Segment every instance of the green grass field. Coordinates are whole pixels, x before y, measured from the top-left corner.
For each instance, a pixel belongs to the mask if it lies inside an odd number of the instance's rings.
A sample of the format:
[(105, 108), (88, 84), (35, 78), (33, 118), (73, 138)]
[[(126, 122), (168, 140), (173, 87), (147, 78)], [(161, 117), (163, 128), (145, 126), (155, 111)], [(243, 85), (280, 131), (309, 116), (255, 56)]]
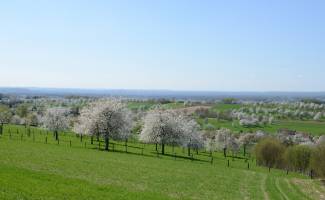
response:
[[(220, 120), (213, 118), (208, 118), (208, 123), (213, 125), (216, 128), (227, 128), (232, 130), (236, 132), (241, 132), (239, 131), (247, 132), (261, 130), (265, 131), (269, 133), (275, 133), (280, 129), (287, 129), (294, 130), (302, 132), (309, 133), (313, 135), (324, 135), (325, 133), (325, 123), (323, 122), (309, 121), (303, 121), (285, 120), (279, 121), (281, 120), (275, 121), (272, 125), (268, 125), (259, 127), (245, 127), (240, 125), (238, 121), (232, 122), (230, 121)], [(201, 125), (204, 124), (204, 119), (198, 119), (198, 121)]]
[[(154, 102), (148, 101), (144, 102), (128, 102), (127, 107), (132, 110), (136, 110), (140, 108), (144, 110), (148, 110), (155, 106), (159, 105), (159, 104)], [(172, 109), (185, 108), (184, 103), (176, 102), (171, 102), (173, 103), (168, 103), (160, 105), (162, 108), (167, 109)]]
[(218, 103), (214, 105), (214, 107), (213, 105), (211, 109), (214, 111), (223, 111), (237, 109), (241, 108), (243, 106), (240, 104), (230, 104)]
[[(236, 132), (242, 131), (247, 132), (261, 130), (271, 133), (276, 133), (280, 129), (287, 129), (299, 131), (309, 133), (313, 135), (321, 135), (325, 134), (325, 122), (309, 121), (287, 120), (279, 120), (275, 121), (272, 125), (268, 125), (259, 127), (244, 127), (240, 125), (238, 121), (234, 121), (234, 122), (222, 120), (218, 120), (214, 118), (209, 118), (208, 122), (216, 128), (228, 128)], [(238, 109), (243, 106), (239, 104), (226, 104), (218, 103), (211, 107), (211, 110), (218, 111), (225, 111), (234, 109)], [(147, 110), (158, 104), (151, 102), (128, 102), (128, 108), (136, 110), (141, 107)], [(177, 103), (170, 103), (162, 105), (163, 108), (168, 109), (173, 109), (184, 108), (184, 104), (175, 102)], [(202, 125), (205, 119), (198, 119), (198, 122)]]
[[(237, 132), (243, 131), (244, 132), (248, 132), (260, 130), (265, 131), (269, 133), (276, 133), (280, 129), (287, 129), (294, 130), (307, 133), (314, 135), (325, 135), (325, 121), (315, 121), (293, 120), (277, 120), (271, 125), (262, 126), (258, 127), (245, 127), (240, 125), (238, 121), (233, 121), (219, 120), (215, 118), (209, 118), (208, 123), (213, 125), (216, 128), (227, 128)], [(240, 104), (228, 104), (218, 103), (211, 107), (211, 110), (216, 111), (225, 111), (242, 108), (244, 106)], [(204, 127), (204, 123), (205, 119), (200, 119), (196, 120)]]
[[(325, 189), (318, 181), (308, 179), (308, 177), (293, 173), (287, 175), (284, 171), (272, 169), (270, 174), (266, 168), (258, 167), (250, 160), (250, 169), (247, 169), (247, 164), (243, 159), (239, 159), (224, 158), (218, 153), (213, 154), (214, 159), (211, 165), (209, 154), (202, 152), (194, 153), (194, 160), (189, 159), (185, 151), (181, 148), (175, 148), (176, 158), (171, 146), (167, 148), (167, 155), (163, 156), (156, 153), (153, 145), (145, 145), (137, 143), (128, 143), (127, 154), (124, 143), (114, 142), (114, 151), (106, 152), (98, 148), (98, 141), (91, 145), (88, 138), (84, 138), (83, 142), (71, 134), (60, 134), (60, 140), (59, 144), (54, 140), (51, 133), (47, 133), (47, 145), (46, 141), (46, 132), (34, 128), (29, 138), (25, 133), (24, 127), (6, 126), (4, 135), (0, 136), (0, 199), (132, 199), (242, 199), (324, 199)], [(230, 167), (226, 167), (228, 159), (230, 160)]]

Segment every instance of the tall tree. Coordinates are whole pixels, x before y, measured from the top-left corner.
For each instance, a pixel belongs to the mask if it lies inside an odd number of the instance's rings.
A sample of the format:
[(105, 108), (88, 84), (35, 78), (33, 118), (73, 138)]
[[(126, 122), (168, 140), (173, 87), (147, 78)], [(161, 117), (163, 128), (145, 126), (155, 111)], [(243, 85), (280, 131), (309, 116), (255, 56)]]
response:
[[(155, 109), (148, 112), (144, 119), (144, 126), (140, 134), (140, 140), (144, 142), (160, 144), (162, 148), (160, 153), (165, 154), (165, 145), (185, 145), (189, 147), (194, 144), (196, 139), (193, 135), (197, 127), (194, 123), (183, 115), (174, 111), (167, 110), (167, 111), (159, 109)], [(188, 124), (191, 127), (187, 127)], [(193, 142), (190, 141), (192, 138)], [(193, 128), (193, 130), (190, 129)]]
[(109, 99), (105, 100), (101, 100), (93, 103), (86, 107), (81, 110), (81, 114), (75, 126), (74, 130), (80, 134), (96, 135), (100, 135), (104, 138), (105, 142), (105, 150), (109, 151), (109, 141), (111, 138), (116, 139), (127, 139), (131, 132), (130, 132), (132, 125), (132, 114), (123, 102), (117, 99)]

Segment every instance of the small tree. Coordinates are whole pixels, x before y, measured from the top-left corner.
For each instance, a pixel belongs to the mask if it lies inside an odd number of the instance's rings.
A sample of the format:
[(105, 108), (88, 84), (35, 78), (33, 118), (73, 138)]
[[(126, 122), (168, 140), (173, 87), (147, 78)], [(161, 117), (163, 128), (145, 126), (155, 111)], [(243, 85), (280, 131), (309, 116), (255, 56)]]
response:
[(43, 123), (45, 127), (46, 128), (54, 132), (55, 139), (58, 140), (59, 138), (58, 132), (61, 131), (67, 130), (69, 127), (69, 120), (68, 115), (69, 111), (67, 109), (61, 108), (49, 108), (46, 112), (45, 116), (43, 118)]
[(280, 141), (274, 138), (269, 137), (262, 140), (256, 145), (255, 149), (255, 153), (258, 164), (266, 166), (270, 168), (273, 167), (281, 167), (283, 163), (283, 156), (285, 149), (285, 148), (281, 143)]
[(234, 155), (238, 153), (240, 146), (238, 139), (233, 135), (227, 140), (227, 146), (226, 144), (227, 148), (232, 152), (233, 159), (234, 157)]
[(325, 143), (321, 143), (317, 145), (317, 146), (313, 152), (311, 158), (311, 169), (315, 170), (316, 173), (319, 177), (324, 178), (325, 178)]
[(41, 118), (35, 113), (29, 113), (27, 116), (25, 122), (26, 120), (26, 125), (31, 126), (36, 126), (34, 127), (38, 126), (39, 122), (39, 118)]
[(18, 105), (16, 109), (16, 113), (19, 117), (24, 118), (27, 116), (28, 112), (28, 105), (26, 104), (22, 104)]
[(0, 134), (4, 133), (3, 132), (3, 124), (8, 123), (11, 121), (12, 115), (11, 111), (10, 111), (9, 107), (2, 105), (0, 105)]
[(99, 138), (98, 122), (96, 122), (96, 117), (93, 115), (95, 114), (93, 108), (93, 107), (88, 106), (81, 110), (80, 115), (77, 120), (74, 124), (73, 131), (78, 134), (79, 134), (81, 142), (82, 142), (82, 139), (83, 135), (91, 135), (91, 143), (93, 143), (93, 136), (96, 134)]
[(308, 168), (310, 163), (311, 153), (312, 155), (312, 150), (309, 146), (303, 145), (295, 145), (297, 146), (288, 147), (286, 150), (285, 155), (285, 159), (288, 169), (290, 169), (296, 171), (305, 172)]
[(246, 151), (248, 146), (252, 144), (256, 141), (255, 136), (255, 134), (251, 133), (243, 133), (245, 134), (241, 134), (239, 138), (239, 142), (243, 147), (243, 153), (245, 157), (246, 155)]
[(230, 141), (232, 137), (232, 133), (230, 129), (222, 128), (218, 130), (217, 129), (215, 137), (215, 141), (219, 150), (223, 150), (224, 157), (227, 157), (227, 152), (229, 145), (233, 144), (232, 143), (232, 141)]
[(195, 149), (198, 154), (198, 150), (204, 146), (204, 143), (201, 130), (200, 132), (199, 130), (199, 126), (195, 120), (187, 118), (183, 116), (180, 117), (180, 124), (178, 125), (182, 126), (183, 136), (183, 146), (188, 148), (188, 156), (192, 155), (191, 154), (191, 149)]

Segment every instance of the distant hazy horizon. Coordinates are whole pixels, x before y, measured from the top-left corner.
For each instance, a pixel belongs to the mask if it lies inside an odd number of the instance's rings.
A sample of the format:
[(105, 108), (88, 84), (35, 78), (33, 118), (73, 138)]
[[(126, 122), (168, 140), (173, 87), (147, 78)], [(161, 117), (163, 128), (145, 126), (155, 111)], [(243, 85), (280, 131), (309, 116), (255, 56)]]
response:
[(283, 90), (241, 90), (198, 90), (184, 89), (186, 90), (178, 89), (172, 89), (156, 88), (152, 89), (138, 88), (110, 88), (102, 87), (104, 88), (86, 87), (56, 87), (34, 86), (1, 86), (0, 84), (0, 90), (3, 89), (25, 89), (46, 90), (85, 90), (94, 91), (99, 90), (106, 91), (104, 90), (121, 91), (125, 90), (128, 91), (161, 91), (182, 92), (220, 92), (241, 93), (325, 93), (325, 90), (306, 90), (308, 91), (300, 90), (291, 90), (293, 91), (287, 90), (289, 91)]
[(27, 94), (32, 93), (45, 93), (49, 92), (54, 94), (59, 93), (83, 94), (88, 93), (100, 94), (104, 93), (109, 94), (140, 94), (138, 95), (145, 94), (201, 94), (199, 95), (206, 94), (213, 95), (217, 94), (242, 95), (268, 95), (272, 96), (277, 95), (284, 96), (288, 95), (288, 96), (292, 95), (296, 96), (303, 95), (320, 95), (325, 98), (325, 91), (226, 91), (218, 90), (220, 91), (214, 90), (184, 90), (162, 89), (135, 89), (119, 88), (115, 89), (109, 88), (80, 88), (56, 87), (58, 88), (52, 87), (6, 87), (0, 86), (0, 93), (13, 93), (11, 94), (18, 93), (16, 94), (23, 93)]
[(0, 86), (7, 87), (79, 88), (90, 89), (122, 89), (192, 91), (249, 91), (258, 92), (279, 91), (308, 92), (325, 91), (325, 1), (318, 0), (310, 1), (305, 0), (245, 1), (209, 1), (181, 0), (151, 1), (147, 0), (129, 1), (59, 1), (21, 1), (4, 1), (0, 3)]

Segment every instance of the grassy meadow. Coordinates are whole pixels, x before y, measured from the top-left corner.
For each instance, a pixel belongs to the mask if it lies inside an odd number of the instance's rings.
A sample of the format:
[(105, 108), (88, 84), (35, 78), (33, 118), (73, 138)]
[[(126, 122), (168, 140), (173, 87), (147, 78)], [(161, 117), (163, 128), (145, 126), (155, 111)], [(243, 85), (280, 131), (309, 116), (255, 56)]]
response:
[[(209, 118), (208, 123), (213, 125), (216, 128), (227, 128), (233, 131), (238, 132), (242, 131), (245, 132), (251, 132), (259, 130), (265, 131), (269, 133), (276, 133), (280, 129), (289, 129), (312, 134), (313, 135), (321, 135), (325, 134), (325, 122), (323, 121), (294, 120), (275, 120), (272, 125), (259, 126), (255, 127), (245, 127), (240, 125), (238, 120), (235, 121), (219, 120), (215, 118)], [(216, 103), (209, 108), (213, 111), (220, 112), (229, 111), (233, 109), (238, 109), (244, 106), (240, 104), (232, 104)], [(145, 102), (128, 102), (128, 108), (132, 110), (136, 110), (140, 108), (144, 110), (148, 110), (158, 104), (154, 102), (147, 101)], [(174, 102), (170, 103), (162, 104), (161, 106), (166, 109), (178, 109), (185, 108), (184, 104), (180, 102)], [(205, 119), (201, 118), (197, 118), (197, 120), (202, 127), (204, 128)]]
[[(324, 135), (325, 133), (325, 122), (308, 121), (288, 120), (279, 120), (275, 121), (272, 125), (259, 126), (255, 127), (245, 127), (240, 125), (238, 121), (234, 121), (234, 122), (223, 120), (219, 120), (215, 118), (208, 118), (208, 123), (213, 125), (216, 128), (227, 128), (236, 132), (240, 132), (241, 131), (246, 132), (250, 132), (254, 131), (261, 130), (265, 131), (269, 133), (275, 133), (280, 129), (286, 129), (295, 130), (297, 131), (309, 133), (313, 135)], [(203, 126), (205, 119), (197, 119), (198, 122)]]
[[(291, 173), (287, 176), (285, 171), (273, 169), (269, 173), (267, 168), (258, 167), (252, 159), (247, 160), (238, 158), (233, 159), (229, 157), (225, 159), (220, 153), (213, 153), (213, 161), (208, 153), (202, 152), (193, 152), (193, 156), (187, 157), (187, 151), (181, 148), (167, 147), (165, 156), (156, 153), (154, 145), (146, 145), (135, 142), (129, 142), (126, 147), (124, 142), (113, 142), (110, 146), (111, 152), (102, 151), (103, 147), (96, 141), (91, 145), (89, 138), (83, 138), (83, 142), (73, 134), (61, 133), (59, 143), (54, 140), (52, 133), (39, 129), (32, 129), (29, 137), (24, 127), (6, 125), (3, 134), (0, 138), (0, 199), (295, 199), (325, 199), (325, 189), (320, 182), (299, 174)], [(229, 167), (226, 165), (229, 159)]]

